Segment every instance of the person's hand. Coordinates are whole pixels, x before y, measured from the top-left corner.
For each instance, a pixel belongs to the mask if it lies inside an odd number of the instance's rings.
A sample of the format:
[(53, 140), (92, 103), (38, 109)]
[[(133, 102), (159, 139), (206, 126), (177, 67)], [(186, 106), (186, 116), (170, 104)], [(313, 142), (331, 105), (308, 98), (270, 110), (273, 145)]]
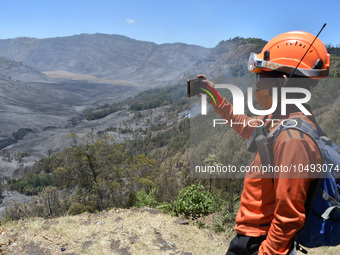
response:
[(203, 83), (208, 85), (214, 88), (215, 86), (215, 84), (211, 81), (207, 79), (205, 75), (198, 75), (197, 78), (203, 78), (203, 80), (204, 78)]

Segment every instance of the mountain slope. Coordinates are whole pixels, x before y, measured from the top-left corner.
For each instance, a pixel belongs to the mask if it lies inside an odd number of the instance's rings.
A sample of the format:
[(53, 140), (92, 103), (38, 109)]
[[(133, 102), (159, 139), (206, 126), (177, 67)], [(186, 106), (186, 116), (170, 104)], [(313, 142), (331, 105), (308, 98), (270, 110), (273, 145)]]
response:
[(260, 52), (266, 41), (260, 39), (254, 38), (242, 38), (237, 37), (224, 41), (222, 41), (215, 47), (205, 56), (202, 55), (200, 60), (189, 68), (185, 72), (181, 80), (184, 81), (189, 78), (193, 78), (193, 75), (201, 74), (205, 74), (209, 78), (219, 82), (224, 82), (228, 79), (235, 77), (248, 77), (247, 63), (249, 56), (251, 52)]
[(48, 77), (42, 73), (36, 70), (29, 66), (25, 65), (21, 62), (19, 62), (0, 57), (0, 78), (4, 79), (8, 78), (7, 79), (26, 82), (48, 82)]
[[(224, 237), (204, 230), (200, 232), (193, 226), (179, 226), (174, 228), (174, 219), (167, 215), (158, 214), (152, 210), (134, 209), (128, 210), (117, 209), (92, 215), (84, 214), (73, 217), (64, 217), (49, 220), (37, 219), (30, 219), (5, 225), (1, 249), (14, 254), (32, 254), (60, 252), (60, 244), (66, 249), (66, 253), (85, 254), (109, 253), (120, 254), (166, 254), (170, 253), (183, 254), (223, 254), (226, 250)], [(47, 129), (30, 135), (8, 149), (29, 151), (40, 156), (49, 148), (53, 153), (62, 148), (67, 132), (72, 131), (78, 134), (89, 132), (100, 134), (106, 133), (118, 139), (131, 140), (131, 147), (144, 153), (150, 151), (149, 155), (160, 162), (162, 172), (151, 180), (157, 180), (160, 184), (160, 197), (178, 193), (179, 188), (187, 182), (189, 155), (188, 149), (189, 131), (189, 118), (186, 118), (188, 100), (185, 96), (185, 82), (175, 87), (161, 88), (150, 90), (138, 95), (132, 100), (126, 100), (119, 110), (91, 120), (80, 118), (72, 128), (64, 128)], [(199, 61), (184, 75), (183, 79), (202, 71), (216, 81), (245, 76), (246, 61), (251, 51), (258, 52), (261, 45), (256, 40), (247, 44), (247, 39), (240, 38), (222, 42), (206, 57)], [(321, 103), (312, 107), (318, 110), (321, 118), (320, 124), (331, 129), (327, 134), (331, 134), (339, 138), (339, 118), (335, 119), (339, 114), (338, 84), (329, 84), (322, 80), (313, 93), (313, 104)], [(236, 140), (234, 131), (230, 129), (221, 136), (205, 136), (201, 134), (202, 140), (209, 139), (216, 142), (220, 149), (216, 155), (225, 163), (246, 165), (243, 161), (249, 160), (252, 156), (244, 157), (245, 146), (240, 148), (241, 140)], [(314, 249), (311, 254), (338, 254), (339, 247)], [(225, 190), (226, 185), (214, 181), (212, 188)], [(94, 114), (109, 109), (109, 105), (95, 109)], [(231, 193), (239, 196), (241, 184), (235, 189)], [(69, 93), (74, 93), (72, 86), (66, 85), (70, 87)], [(91, 99), (83, 93), (84, 100)], [(23, 165), (30, 161), (25, 157)], [(64, 109), (60, 109), (60, 114), (65, 114)], [(98, 94), (98, 98), (104, 98), (103, 94)], [(93, 92), (91, 86), (86, 92)], [(321, 106), (331, 106), (322, 110)], [(231, 197), (231, 201), (235, 203), (235, 197)], [(87, 83), (79, 84), (78, 89)], [(16, 136), (21, 132), (15, 132)], [(8, 168), (8, 164), (2, 168)]]
[(22, 62), (40, 71), (54, 71), (59, 70), (96, 76), (98, 78), (103, 78), (113, 80), (124, 80), (135, 81), (144, 85), (150, 88), (150, 82), (166, 82), (170, 81), (199, 59), (207, 54), (210, 50), (203, 47), (192, 45), (187, 45), (182, 43), (164, 44), (158, 45), (154, 43), (136, 40), (123, 36), (118, 35), (96, 34), (82, 34), (73, 36), (43, 39), (27, 38), (20, 38), (0, 40), (0, 56)]

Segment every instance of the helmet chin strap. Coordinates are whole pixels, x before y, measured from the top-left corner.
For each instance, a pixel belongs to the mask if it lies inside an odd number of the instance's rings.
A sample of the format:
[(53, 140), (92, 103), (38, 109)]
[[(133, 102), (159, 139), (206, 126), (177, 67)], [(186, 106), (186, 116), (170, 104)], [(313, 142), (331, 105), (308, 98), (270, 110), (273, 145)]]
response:
[(274, 113), (273, 114), (277, 116), (277, 115), (281, 115), (281, 88), (285, 87), (287, 84), (289, 78), (288, 78), (286, 74), (283, 74), (279, 79), (278, 77), (279, 81), (277, 85), (278, 89), (278, 106)]
[(286, 74), (285, 74), (282, 76), (283, 80), (281, 88), (283, 87), (287, 87), (286, 86), (290, 77), (288, 78)]

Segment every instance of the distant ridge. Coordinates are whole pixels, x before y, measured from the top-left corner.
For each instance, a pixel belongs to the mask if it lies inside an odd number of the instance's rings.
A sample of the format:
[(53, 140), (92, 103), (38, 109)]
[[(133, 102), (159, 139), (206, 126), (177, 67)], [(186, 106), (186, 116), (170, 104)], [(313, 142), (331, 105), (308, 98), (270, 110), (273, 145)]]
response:
[(127, 80), (145, 84), (145, 86), (152, 87), (152, 83), (168, 82), (172, 80), (190, 66), (209, 53), (210, 49), (194, 45), (189, 45), (182, 43), (168, 43), (159, 45), (155, 43), (135, 40), (121, 35), (116, 35), (98, 34), (83, 34), (65, 37), (61, 37), (41, 39), (22, 37), (12, 39), (0, 40), (0, 57), (18, 61), (30, 66), (39, 71), (56, 71), (58, 70), (81, 74), (91, 75), (97, 78), (108, 80)]

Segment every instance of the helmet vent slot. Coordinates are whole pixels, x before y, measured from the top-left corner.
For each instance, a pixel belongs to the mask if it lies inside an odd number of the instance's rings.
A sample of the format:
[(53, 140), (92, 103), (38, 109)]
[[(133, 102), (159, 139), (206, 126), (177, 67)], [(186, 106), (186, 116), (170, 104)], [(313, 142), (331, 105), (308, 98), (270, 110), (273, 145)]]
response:
[(270, 59), (270, 51), (268, 50), (264, 52), (264, 59), (265, 61), (269, 61)]
[(322, 69), (323, 63), (322, 59), (317, 59), (317, 60), (312, 68), (313, 69)]

